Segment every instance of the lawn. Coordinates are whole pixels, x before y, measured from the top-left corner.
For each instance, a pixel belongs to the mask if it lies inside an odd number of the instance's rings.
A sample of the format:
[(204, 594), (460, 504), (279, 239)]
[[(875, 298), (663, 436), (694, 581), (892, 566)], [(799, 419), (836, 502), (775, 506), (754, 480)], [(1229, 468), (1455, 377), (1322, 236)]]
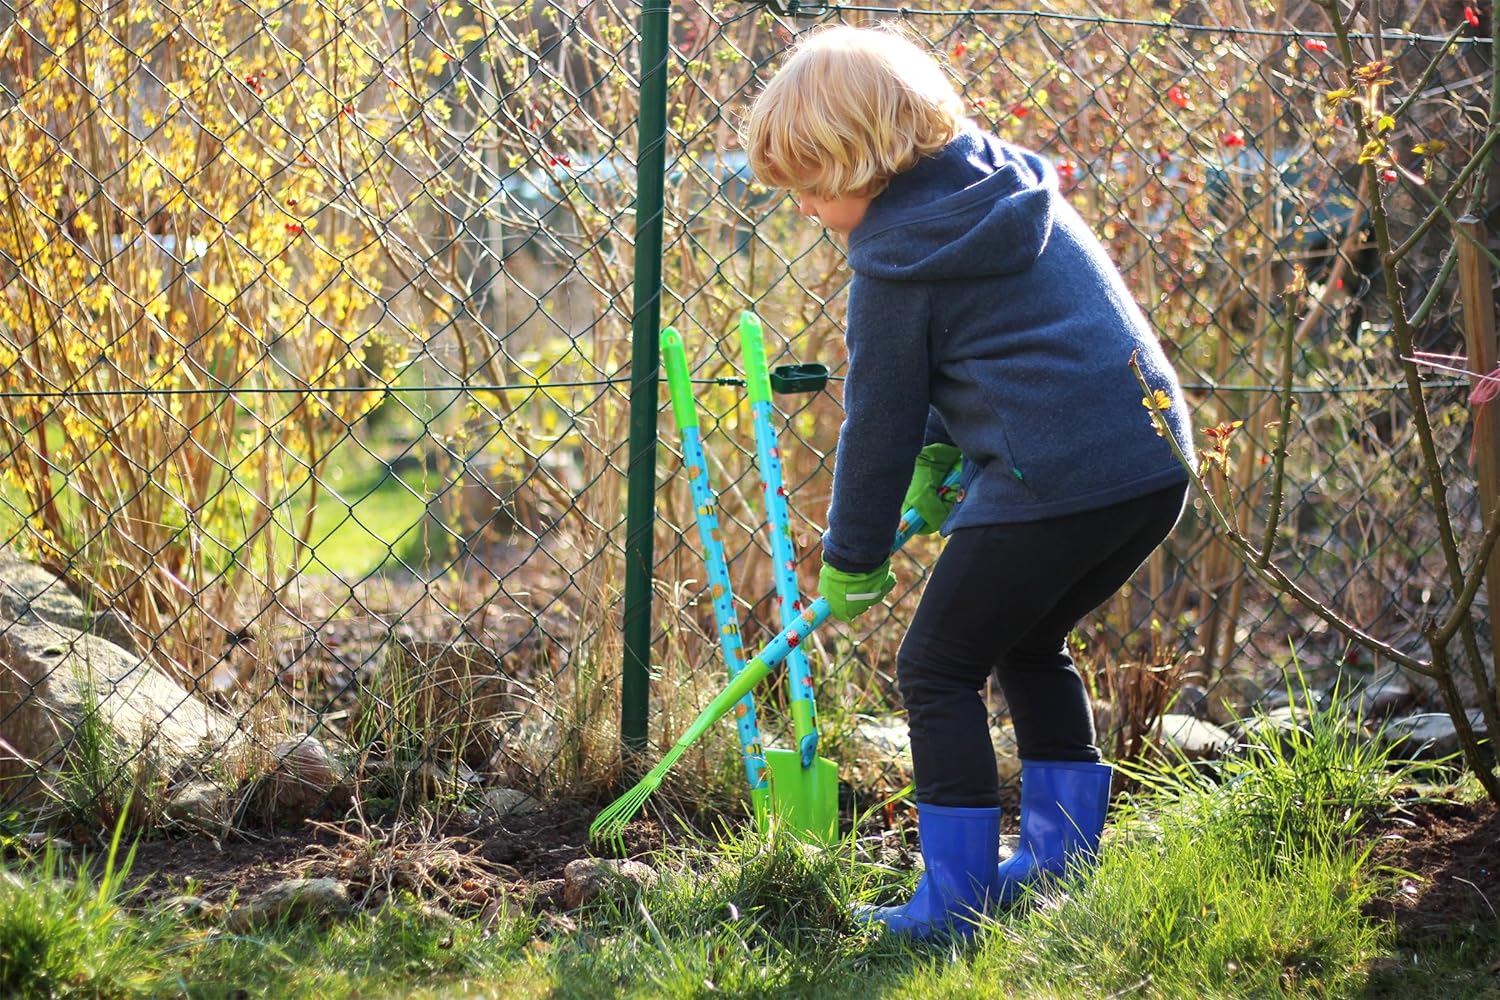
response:
[[(1097, 870), (986, 922), (974, 941), (915, 946), (860, 928), (847, 915), (851, 902), (898, 900), (917, 876), (853, 835), (835, 850), (809, 850), (784, 837), (761, 841), (733, 826), (636, 839), (632, 853), (661, 873), (656, 885), (569, 910), (553, 902), (531, 906), (523, 893), (480, 912), (399, 893), (336, 921), (290, 921), (259, 930), (235, 929), (218, 906), (190, 914), (165, 904), (161, 877), (148, 882), (122, 845), (111, 862), (79, 867), (50, 851), (8, 863), (0, 885), (0, 995), (23, 997), (565, 997), (942, 997), (1013, 998), (1222, 997), (1494, 997), (1500, 928), (1484, 897), (1497, 878), (1487, 866), (1500, 823), (1473, 783), (1418, 786), (1415, 772), (1347, 736), (1334, 718), (1313, 716), (1298, 738), (1250, 747), (1213, 767), (1162, 764), (1135, 769), (1136, 791), (1119, 799)], [(373, 832), (361, 844), (366, 867), (392, 871), (422, 852)], [(434, 846), (423, 885), (467, 878), (460, 865), (443, 868)], [(563, 824), (550, 828), (557, 843), (577, 833)], [(140, 858), (167, 856), (149, 843)], [(537, 855), (527, 870), (547, 874)], [(192, 881), (176, 891), (204, 890)]]

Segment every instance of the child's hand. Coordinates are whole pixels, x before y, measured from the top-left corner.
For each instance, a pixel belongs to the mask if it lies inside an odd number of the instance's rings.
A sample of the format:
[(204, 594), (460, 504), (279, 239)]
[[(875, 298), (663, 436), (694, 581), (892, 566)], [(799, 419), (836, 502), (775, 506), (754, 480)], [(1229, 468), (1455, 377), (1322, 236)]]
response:
[(962, 464), (962, 455), (957, 446), (935, 443), (922, 448), (916, 460), (913, 477), (904, 500), (904, 508), (914, 508), (925, 523), (919, 534), (929, 534), (939, 530), (957, 502), (957, 490), (951, 490), (940, 495), (938, 488), (951, 470)]
[(896, 581), (888, 560), (878, 568), (867, 573), (851, 573), (839, 570), (824, 562), (819, 577), (819, 594), (828, 600), (831, 615), (846, 624), (880, 603), (895, 586)]

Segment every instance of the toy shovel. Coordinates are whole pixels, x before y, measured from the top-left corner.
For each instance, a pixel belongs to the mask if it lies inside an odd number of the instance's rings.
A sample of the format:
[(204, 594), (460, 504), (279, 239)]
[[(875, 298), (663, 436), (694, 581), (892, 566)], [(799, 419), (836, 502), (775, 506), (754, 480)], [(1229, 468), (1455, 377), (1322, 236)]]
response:
[[(793, 647), (786, 656), (786, 672), (796, 749), (767, 749), (764, 756), (769, 772), (771, 811), (784, 828), (798, 836), (817, 843), (831, 843), (837, 836), (838, 806), (838, 777), (836, 763), (817, 754), (818, 735), (813, 687), (808, 659), (802, 649)], [(764, 499), (782, 628), (796, 623), (802, 612), (796, 574), (796, 557), (790, 526), (787, 499), (774, 422), (775, 417), (761, 323), (752, 312), (741, 312), (739, 329)]]

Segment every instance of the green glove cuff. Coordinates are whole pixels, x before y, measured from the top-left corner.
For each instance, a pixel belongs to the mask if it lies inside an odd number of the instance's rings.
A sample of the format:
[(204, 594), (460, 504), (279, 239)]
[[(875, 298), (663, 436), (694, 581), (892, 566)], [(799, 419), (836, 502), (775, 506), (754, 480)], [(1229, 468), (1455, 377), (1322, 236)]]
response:
[(832, 616), (842, 622), (850, 622), (882, 601), (895, 586), (896, 580), (888, 560), (875, 570), (865, 573), (848, 573), (824, 563), (819, 576), (819, 594), (828, 600)]

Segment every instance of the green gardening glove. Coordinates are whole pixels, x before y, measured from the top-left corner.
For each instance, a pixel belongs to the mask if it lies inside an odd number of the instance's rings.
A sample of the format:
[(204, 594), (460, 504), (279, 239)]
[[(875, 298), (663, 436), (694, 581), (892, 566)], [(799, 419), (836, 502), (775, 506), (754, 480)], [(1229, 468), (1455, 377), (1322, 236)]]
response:
[(904, 499), (903, 509), (914, 508), (925, 522), (919, 534), (930, 534), (938, 531), (957, 502), (957, 490), (950, 490), (941, 496), (937, 489), (952, 469), (962, 464), (961, 451), (955, 445), (935, 443), (922, 448), (917, 457), (912, 480)]
[(880, 603), (897, 583), (888, 560), (875, 570), (865, 573), (848, 573), (824, 563), (820, 572), (818, 590), (820, 595), (828, 600), (831, 616), (846, 624)]

